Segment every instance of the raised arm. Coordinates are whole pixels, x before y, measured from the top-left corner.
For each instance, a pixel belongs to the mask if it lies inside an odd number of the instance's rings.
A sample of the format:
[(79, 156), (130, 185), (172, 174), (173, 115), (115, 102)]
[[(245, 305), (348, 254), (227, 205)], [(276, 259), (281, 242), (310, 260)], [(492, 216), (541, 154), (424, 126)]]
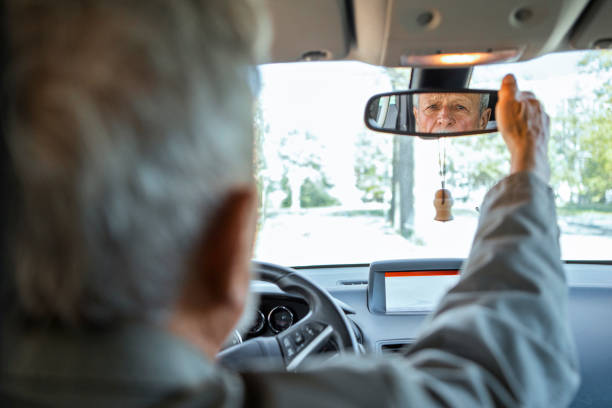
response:
[(477, 403), (545, 407), (561, 407), (569, 404), (579, 383), (577, 362), (567, 316), (567, 289), (563, 266), (560, 260), (559, 237), (553, 193), (547, 184), (550, 174), (547, 157), (549, 119), (532, 93), (518, 92), (514, 76), (506, 76), (501, 87), (496, 115), (501, 133), (511, 153), (511, 174), (493, 187), (484, 200), (478, 227), (471, 252), (463, 268), (461, 281), (442, 301), (410, 353), (410, 359), (419, 370), (428, 374), (427, 392), (451, 406), (460, 406), (463, 397)]

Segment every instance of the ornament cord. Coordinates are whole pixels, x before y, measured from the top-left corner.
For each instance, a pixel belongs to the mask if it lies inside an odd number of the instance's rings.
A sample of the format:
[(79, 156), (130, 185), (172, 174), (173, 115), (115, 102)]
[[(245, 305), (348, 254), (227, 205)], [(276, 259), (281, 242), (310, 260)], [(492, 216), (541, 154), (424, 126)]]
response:
[[(438, 139), (438, 153), (439, 173), (441, 180), (441, 187), (443, 191), (445, 187), (446, 165), (446, 138), (440, 137)], [(444, 203), (446, 194), (443, 192), (442, 195), (442, 203)]]

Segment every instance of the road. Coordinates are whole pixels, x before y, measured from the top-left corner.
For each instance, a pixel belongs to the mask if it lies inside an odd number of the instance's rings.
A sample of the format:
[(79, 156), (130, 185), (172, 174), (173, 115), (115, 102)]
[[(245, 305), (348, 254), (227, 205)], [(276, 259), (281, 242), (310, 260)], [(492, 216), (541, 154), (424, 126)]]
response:
[[(477, 215), (456, 215), (453, 221), (445, 223), (433, 221), (419, 224), (425, 226), (408, 240), (397, 234), (382, 216), (364, 215), (348, 216), (337, 208), (303, 210), (298, 212), (281, 211), (265, 219), (258, 233), (255, 255), (255, 259), (293, 266), (299, 265), (365, 263), (383, 259), (445, 257), (467, 257), (477, 223)], [(586, 217), (560, 217), (562, 257), (566, 259), (583, 259), (606, 260), (612, 258), (612, 228), (608, 229), (608, 225), (612, 225), (612, 215), (590, 215)]]

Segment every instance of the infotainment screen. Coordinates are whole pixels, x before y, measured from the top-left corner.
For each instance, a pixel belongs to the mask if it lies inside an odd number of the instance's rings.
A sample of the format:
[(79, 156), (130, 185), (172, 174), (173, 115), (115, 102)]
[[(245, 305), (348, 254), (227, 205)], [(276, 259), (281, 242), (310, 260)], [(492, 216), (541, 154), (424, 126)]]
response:
[(433, 310), (443, 295), (459, 281), (459, 271), (455, 270), (443, 270), (441, 271), (416, 271), (394, 272), (385, 272), (385, 287), (386, 313), (429, 311)]
[(428, 313), (434, 310), (443, 295), (459, 281), (462, 259), (438, 258), (440, 259), (421, 259), (399, 260), (377, 261), (370, 264), (368, 287), (368, 308), (372, 313), (387, 314), (415, 314)]

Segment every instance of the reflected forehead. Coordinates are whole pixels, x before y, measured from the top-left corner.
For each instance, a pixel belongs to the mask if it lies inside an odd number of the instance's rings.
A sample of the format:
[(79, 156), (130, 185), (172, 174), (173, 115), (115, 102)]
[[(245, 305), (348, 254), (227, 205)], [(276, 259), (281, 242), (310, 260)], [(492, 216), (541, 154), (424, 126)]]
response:
[(426, 93), (424, 94), (420, 94), (418, 98), (419, 104), (422, 102), (425, 103), (446, 102), (449, 103), (453, 102), (457, 102), (465, 104), (479, 104), (480, 95), (475, 93)]

